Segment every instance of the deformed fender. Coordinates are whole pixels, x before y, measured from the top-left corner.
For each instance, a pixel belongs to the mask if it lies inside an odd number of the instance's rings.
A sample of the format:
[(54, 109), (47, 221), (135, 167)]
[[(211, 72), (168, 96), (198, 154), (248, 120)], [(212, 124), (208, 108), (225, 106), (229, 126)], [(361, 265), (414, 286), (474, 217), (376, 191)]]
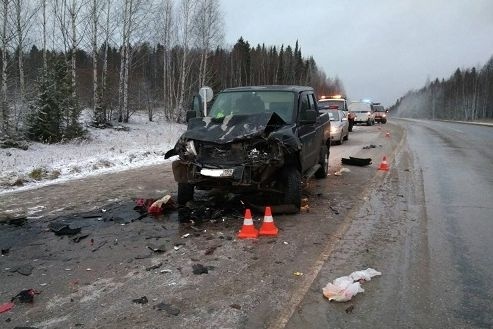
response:
[(175, 181), (179, 183), (187, 183), (188, 181), (188, 165), (181, 160), (176, 160), (172, 162), (172, 169)]
[(292, 125), (283, 129), (280, 129), (271, 133), (268, 137), (268, 141), (276, 141), (283, 145), (286, 150), (290, 153), (297, 152), (302, 149), (302, 145), (298, 137), (294, 134)]

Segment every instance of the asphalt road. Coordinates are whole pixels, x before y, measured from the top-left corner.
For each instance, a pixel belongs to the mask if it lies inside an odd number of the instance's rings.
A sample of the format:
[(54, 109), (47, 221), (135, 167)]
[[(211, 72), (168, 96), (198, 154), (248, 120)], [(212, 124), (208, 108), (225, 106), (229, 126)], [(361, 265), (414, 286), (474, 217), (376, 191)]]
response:
[[(401, 120), (397, 122), (408, 133), (391, 166), (391, 171), (377, 182), (361, 203), (360, 210), (353, 219), (352, 224), (336, 247), (293, 314), (285, 321), (290, 328), (493, 328), (493, 255), (493, 206), (492, 202), (493, 184), (493, 128), (463, 124), (439, 122)], [(382, 272), (382, 276), (363, 284), (364, 292), (346, 303), (324, 303), (320, 288), (335, 278), (370, 266)]]
[[(17, 304), (13, 310), (0, 315), (0, 327), (30, 326), (40, 328), (164, 328), (487, 328), (492, 326), (492, 278), (491, 235), (492, 152), (484, 146), (491, 145), (493, 128), (435, 122), (400, 121), (377, 127), (357, 126), (347, 142), (331, 149), (330, 176), (323, 180), (308, 180), (303, 192), (310, 211), (294, 215), (274, 216), (281, 236), (253, 241), (237, 240), (235, 236), (242, 223), (241, 212), (226, 212), (216, 219), (193, 224), (179, 223), (176, 210), (160, 216), (140, 219), (133, 209), (135, 197), (159, 197), (168, 191), (174, 195), (176, 188), (171, 176), (169, 165), (149, 167), (0, 196), (0, 205), (11, 214), (26, 214), (28, 219), (22, 226), (0, 225), (0, 246), (9, 252), (0, 258), (0, 305), (26, 287), (41, 291), (32, 304)], [(322, 287), (336, 278), (368, 267), (381, 271), (383, 275), (363, 284), (365, 291), (346, 303), (328, 302), (322, 295)], [(48, 228), (49, 223), (60, 221), (78, 226), (87, 237), (77, 242), (68, 237), (57, 237)], [(351, 167), (339, 177), (333, 174), (341, 168), (340, 158), (349, 156), (373, 157), (373, 164), (368, 167)], [(377, 171), (384, 154), (389, 160), (390, 172)], [(209, 269), (207, 274), (195, 275), (191, 266), (201, 264)], [(216, 210), (224, 210), (226, 203), (218, 201), (206, 204)], [(150, 245), (165, 246), (166, 252), (156, 253), (149, 250)], [(148, 298), (148, 304), (136, 304), (132, 299)], [(254, 223), (259, 226), (262, 214), (254, 214)], [(23, 276), (16, 268), (23, 270), (31, 273)], [(376, 148), (362, 149), (372, 143)]]

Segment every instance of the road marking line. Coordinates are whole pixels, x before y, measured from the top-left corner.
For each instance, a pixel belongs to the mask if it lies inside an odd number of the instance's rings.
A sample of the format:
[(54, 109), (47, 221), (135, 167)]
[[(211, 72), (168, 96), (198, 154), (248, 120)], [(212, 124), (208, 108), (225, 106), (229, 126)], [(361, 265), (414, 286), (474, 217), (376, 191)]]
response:
[[(287, 324), (298, 307), (303, 300), (309, 289), (317, 276), (337, 245), (351, 226), (353, 217), (360, 211), (360, 207), (353, 207), (348, 213), (334, 235), (332, 236), (339, 239), (335, 241), (329, 239), (321, 254), (308, 274), (304, 275), (304, 279), (295, 291), (285, 307), (283, 307), (278, 318), (271, 323), (268, 327), (268, 329), (283, 329)], [(377, 171), (373, 177), (369, 180), (369, 184), (365, 187), (360, 195), (362, 198), (368, 195), (370, 190), (379, 182), (378, 177), (388, 174), (387, 172)], [(392, 152), (392, 158), (394, 158), (406, 139), (407, 131), (403, 128), (403, 132), (401, 139)]]

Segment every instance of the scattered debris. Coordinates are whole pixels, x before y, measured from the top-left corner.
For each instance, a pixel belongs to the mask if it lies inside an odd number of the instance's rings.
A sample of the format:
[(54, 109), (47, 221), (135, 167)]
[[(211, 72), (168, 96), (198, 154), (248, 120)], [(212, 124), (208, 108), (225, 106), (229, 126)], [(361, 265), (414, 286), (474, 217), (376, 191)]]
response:
[(166, 302), (162, 302), (158, 304), (153, 306), (153, 308), (158, 310), (159, 311), (165, 311), (170, 315), (177, 316), (180, 314), (180, 310), (170, 304), (164, 303)]
[(71, 228), (69, 224), (58, 222), (54, 222), (49, 224), (48, 223), (48, 228), (55, 233), (55, 235), (59, 236), (70, 235), (75, 235), (81, 232), (81, 227), (73, 228)]
[(136, 299), (132, 299), (133, 304), (134, 303), (141, 304), (143, 305), (148, 303), (148, 300), (146, 296), (142, 296), (142, 297)]
[(167, 251), (167, 248), (165, 244), (162, 244), (158, 246), (153, 244), (149, 244), (148, 243), (147, 248), (153, 251), (154, 252), (159, 253), (163, 253)]
[(373, 144), (369, 144), (371, 145), (365, 146), (364, 145), (363, 149), (367, 149), (376, 148), (377, 146)]
[(372, 159), (370, 158), (361, 158), (351, 157), (350, 155), (349, 159), (347, 158), (343, 158), (341, 159), (341, 163), (346, 165), (363, 166), (367, 166), (371, 164), (372, 163)]
[(163, 264), (161, 261), (160, 263), (153, 265), (150, 266), (145, 269), (146, 271), (150, 271), (160, 268)]
[(241, 310), (241, 306), (238, 304), (231, 304), (230, 307), (238, 310)]
[(164, 197), (152, 203), (147, 210), (149, 214), (157, 215), (163, 213), (165, 208), (171, 209), (174, 208), (174, 203), (171, 198), (171, 195), (165, 195)]
[(301, 272), (294, 272), (293, 275), (298, 276), (302, 276), (305, 274)]
[(205, 254), (206, 255), (212, 255), (218, 247), (220, 247), (223, 245), (214, 245), (216, 246), (212, 246), (206, 249)]
[(348, 314), (352, 313), (354, 309), (354, 305), (351, 305), (345, 309), (345, 312)]
[(183, 235), (182, 234), (181, 238), (187, 238), (192, 234), (189, 233), (187, 233)]
[(9, 254), (10, 250), (10, 248), (4, 248), (6, 249), (1, 249), (1, 256), (5, 256)]
[(0, 313), (4, 313), (10, 311), (15, 305), (15, 304), (11, 302), (7, 302), (7, 303), (0, 304)]
[(381, 275), (381, 273), (373, 269), (369, 268), (367, 270), (361, 271), (356, 271), (347, 276), (340, 277), (336, 279), (331, 283), (330, 282), (322, 289), (323, 295), (331, 301), (333, 300), (337, 302), (345, 302), (351, 300), (351, 298), (357, 294), (357, 293), (364, 292), (360, 285), (361, 282), (368, 281), (374, 276)]
[(24, 264), (11, 269), (10, 272), (14, 273), (16, 272), (22, 275), (27, 276), (31, 275), (34, 268), (32, 265), (28, 264)]
[(342, 173), (347, 172), (351, 172), (351, 170), (347, 168), (343, 167), (340, 170), (335, 172), (334, 175), (337, 176), (342, 176)]
[(328, 207), (333, 211), (335, 215), (339, 215), (340, 214), (338, 210), (335, 208), (331, 206)]
[(18, 302), (25, 303), (33, 303), (35, 294), (36, 295), (41, 293), (40, 292), (34, 289), (25, 289), (27, 290), (23, 290), (16, 295), (17, 296), (12, 297), (11, 302), (20, 301)]
[(107, 244), (107, 241), (105, 240), (103, 241), (102, 241), (95, 247), (90, 251), (94, 252), (98, 250), (102, 247)]
[(204, 274), (208, 274), (208, 267), (204, 266), (201, 264), (194, 264), (193, 266), (192, 264), (193, 274), (198, 275)]
[(88, 237), (90, 235), (88, 234), (82, 234), (78, 235), (72, 238), (72, 239), (75, 243), (79, 243), (82, 240)]

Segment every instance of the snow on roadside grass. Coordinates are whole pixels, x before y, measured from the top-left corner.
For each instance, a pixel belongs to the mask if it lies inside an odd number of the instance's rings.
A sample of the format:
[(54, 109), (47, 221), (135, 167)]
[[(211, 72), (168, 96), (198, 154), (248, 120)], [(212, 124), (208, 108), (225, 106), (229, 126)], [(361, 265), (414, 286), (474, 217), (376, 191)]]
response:
[(129, 131), (110, 129), (99, 129), (88, 127), (88, 139), (78, 140), (62, 144), (51, 144), (31, 143), (27, 151), (12, 148), (6, 149), (0, 149), (0, 194), (39, 187), (63, 181), (91, 176), (109, 172), (120, 171), (136, 167), (166, 162), (164, 155), (166, 151), (173, 147), (179, 137), (186, 129), (185, 125), (160, 121), (148, 122), (146, 116), (135, 114), (125, 126), (129, 128)]

